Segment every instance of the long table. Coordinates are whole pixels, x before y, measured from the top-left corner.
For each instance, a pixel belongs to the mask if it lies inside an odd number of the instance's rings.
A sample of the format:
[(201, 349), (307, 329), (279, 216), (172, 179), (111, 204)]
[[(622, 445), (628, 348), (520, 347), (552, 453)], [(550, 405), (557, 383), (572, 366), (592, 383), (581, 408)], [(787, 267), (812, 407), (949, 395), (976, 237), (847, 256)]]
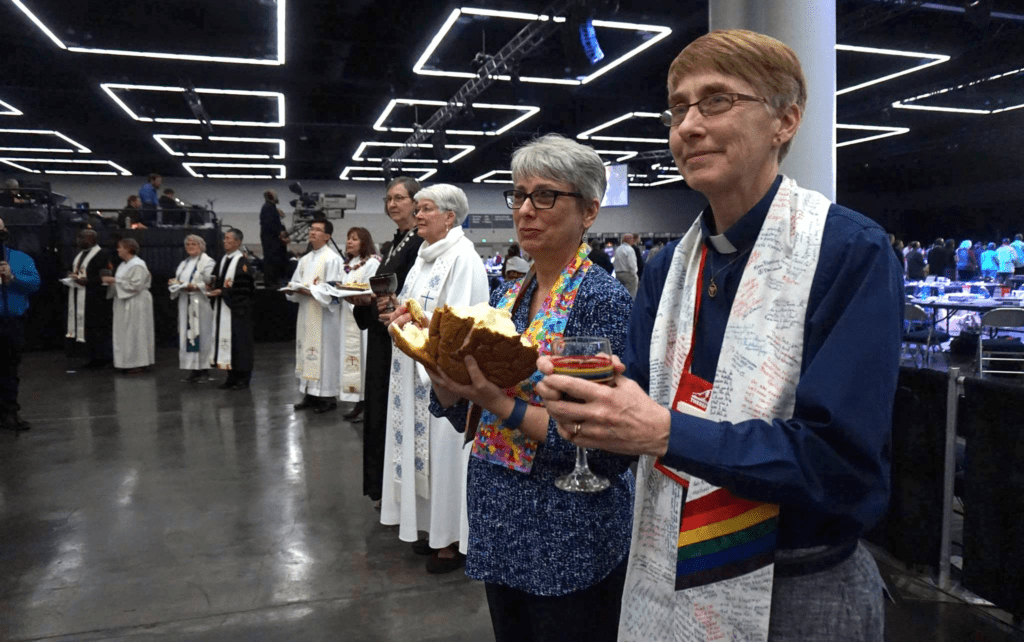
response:
[(1024, 300), (1002, 301), (994, 299), (980, 299), (970, 302), (960, 302), (913, 298), (908, 296), (907, 302), (932, 311), (932, 324), (934, 328), (939, 324), (938, 313), (940, 309), (947, 311), (941, 320), (947, 323), (954, 313), (958, 311), (970, 311), (983, 313), (1000, 308), (1020, 308)]

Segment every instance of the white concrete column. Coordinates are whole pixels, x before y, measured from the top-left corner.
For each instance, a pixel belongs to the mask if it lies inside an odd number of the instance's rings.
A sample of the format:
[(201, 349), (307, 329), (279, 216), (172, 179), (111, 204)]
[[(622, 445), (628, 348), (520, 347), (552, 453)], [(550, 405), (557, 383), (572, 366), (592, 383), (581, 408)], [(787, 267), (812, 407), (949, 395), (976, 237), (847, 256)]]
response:
[(803, 187), (819, 191), (834, 201), (836, 192), (835, 116), (836, 106), (836, 19), (835, 0), (709, 0), (709, 25), (711, 30), (720, 29), (743, 28), (772, 36), (794, 49), (802, 65), (808, 88), (807, 106), (800, 129), (780, 170)]

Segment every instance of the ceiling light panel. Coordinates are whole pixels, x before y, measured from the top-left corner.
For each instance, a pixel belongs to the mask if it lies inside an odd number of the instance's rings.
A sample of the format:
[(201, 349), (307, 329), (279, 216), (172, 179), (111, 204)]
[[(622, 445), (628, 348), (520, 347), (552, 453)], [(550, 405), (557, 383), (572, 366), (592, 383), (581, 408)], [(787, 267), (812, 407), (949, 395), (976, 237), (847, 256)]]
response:
[(492, 170), (476, 177), (472, 179), (472, 183), (505, 184), (513, 185), (514, 183), (512, 179), (512, 172), (509, 170)]
[[(360, 166), (346, 166), (338, 178), (342, 180), (367, 181), (383, 182), (385, 180), (382, 167)], [(435, 175), (438, 170), (434, 168), (410, 167), (404, 166), (399, 170), (392, 168), (393, 173), (407, 175), (420, 181), (423, 181)]]
[(35, 174), (78, 175), (89, 175), (132, 176), (131, 172), (110, 160), (95, 160), (60, 158), (0, 157), (0, 162), (25, 172)]
[(617, 163), (622, 163), (636, 156), (639, 152), (635, 151), (621, 150), (594, 150), (598, 155), (604, 157), (610, 157), (610, 160), (606, 160), (604, 164)]
[[(994, 109), (974, 107), (934, 104), (935, 98), (948, 99), (955, 96), (957, 92), (969, 90), (974, 94), (972, 98), (977, 101), (979, 90), (996, 89), (991, 86), (982, 86), (1004, 80), (1003, 85), (1010, 80), (1021, 80), (1024, 76), (1024, 68), (1018, 68), (1009, 71), (950, 87), (894, 102), (892, 106), (897, 108), (915, 110), (980, 115), (991, 115), (1024, 108), (1024, 102), (1012, 104)], [(1019, 87), (1011, 87), (1007, 94), (1020, 96)], [(932, 100), (933, 104), (927, 105), (919, 101)]]
[[(383, 155), (374, 155), (374, 151), (380, 148), (391, 149), (397, 149), (403, 147), (404, 143), (390, 142), (380, 142), (366, 141), (361, 143), (352, 157), (353, 161), (370, 162), (381, 162), (385, 159)], [(474, 150), (474, 145), (444, 144), (445, 149), (460, 150), (455, 154), (443, 162), (447, 164), (456, 162)], [(402, 163), (427, 163), (438, 164), (437, 160), (433, 158), (407, 158), (402, 159)], [(414, 146), (418, 149), (431, 150), (434, 145), (427, 143), (421, 143)]]
[[(252, 2), (247, 5), (259, 12), (261, 7), (277, 4), (268, 11), (264, 10), (265, 15), (255, 15), (236, 16), (242, 24), (265, 19), (272, 22), (265, 31), (272, 33), (275, 55), (269, 58), (256, 58), (244, 56), (220, 55), (209, 53), (140, 50), (117, 48), (115, 43), (108, 47), (82, 47), (72, 43), (65, 43), (44, 21), (40, 16), (41, 10), (47, 3), (36, 0), (10, 0), (48, 39), (61, 49), (71, 52), (141, 58), (151, 58), (180, 61), (279, 66), (285, 64), (286, 0), (276, 0), (276, 2)], [(154, 39), (154, 30), (148, 25), (132, 25), (138, 29), (145, 32), (147, 39)], [(60, 6), (61, 14), (67, 13), (65, 4)], [(188, 40), (172, 38), (170, 42), (182, 42)], [(246, 49), (250, 51), (255, 43), (249, 42)], [(62, 31), (57, 25), (53, 24), (54, 29)], [(74, 15), (72, 14), (67, 18), (74, 21)]]
[(836, 96), (842, 95), (912, 73), (919, 72), (930, 67), (947, 62), (951, 57), (947, 55), (887, 49), (850, 45), (835, 44), (835, 50), (840, 51), (915, 59), (928, 61), (921, 64), (847, 87), (837, 91)]
[[(469, 125), (456, 129), (445, 129), (446, 134), (470, 136), (500, 136), (541, 111), (539, 107), (506, 104), (472, 103), (470, 106), (474, 114), (472, 120), (476, 123), (492, 123), (487, 129), (473, 127)], [(399, 133), (413, 133), (416, 129), (412, 126), (419, 120), (426, 121), (438, 108), (447, 105), (444, 101), (409, 99), (392, 99), (375, 121), (373, 128), (378, 131), (387, 131)], [(458, 122), (468, 120), (468, 118), (455, 120)], [(433, 133), (433, 129), (426, 132)]]
[(5, 101), (0, 100), (0, 116), (20, 116), (24, 113)]
[(91, 150), (59, 132), (51, 130), (17, 129), (0, 129), (0, 151), (9, 152), (57, 153), (91, 153)]
[(285, 179), (287, 175), (285, 164), (240, 163), (186, 162), (181, 164), (191, 176), (198, 178), (239, 179)]
[(859, 137), (844, 141), (836, 144), (836, 148), (848, 146), (867, 142), (889, 137), (908, 133), (911, 129), (904, 127), (880, 126), (845, 124), (837, 124), (835, 129), (865, 132)]
[[(428, 63), (436, 53), (449, 39), (455, 39), (463, 31), (458, 23), (477, 24), (469, 19), (460, 20), (464, 15), (499, 21), (513, 21), (518, 29), (523, 23), (535, 20), (549, 21), (550, 16), (527, 13), (465, 7), (453, 10), (413, 66), (413, 71), (418, 74), (470, 79), (477, 76), (476, 71), (443, 69)], [(520, 75), (519, 80), (525, 83), (554, 84), (575, 86), (589, 83), (653, 46), (671, 34), (671, 28), (664, 26), (600, 20), (594, 19), (592, 24), (600, 39), (603, 30), (632, 31), (638, 34), (637, 42), (616, 58), (608, 60), (585, 76), (571, 77)], [(510, 75), (495, 75), (496, 80), (511, 81)], [(469, 29), (470, 35), (475, 38), (480, 37), (476, 29)], [(452, 64), (441, 60), (440, 65), (446, 67)], [(555, 17), (555, 22), (564, 22), (565, 18)]]
[(193, 158), (225, 158), (267, 160), (281, 160), (285, 158), (286, 144), (284, 139), (274, 138), (261, 138), (212, 136), (204, 137), (196, 135), (154, 134), (154, 139), (169, 155)]
[[(200, 120), (176, 115), (189, 112), (183, 93), (183, 87), (104, 83), (99, 86), (112, 100), (134, 120), (141, 122), (200, 125)], [(285, 98), (281, 92), (222, 89), (197, 88), (196, 93), (205, 98), (213, 98), (209, 105), (204, 99), (204, 106), (212, 115), (218, 115), (227, 110), (243, 110), (247, 113), (268, 113), (274, 115), (261, 121), (240, 119), (232, 120), (211, 118), (211, 124), (217, 126), (280, 127), (285, 126)], [(172, 103), (174, 113), (163, 116), (140, 114), (144, 108), (138, 104), (147, 98), (158, 105), (157, 109), (167, 109)], [(167, 102), (166, 98), (177, 93), (180, 101)], [(223, 104), (213, 105), (213, 101), (223, 99)]]
[[(636, 130), (638, 122), (645, 133), (668, 130), (660, 124), (660, 114), (651, 112), (627, 112), (627, 113), (578, 134), (577, 138), (583, 140), (641, 143), (647, 143), (663, 145), (668, 145), (668, 136), (656, 137), (627, 136), (619, 135), (613, 136), (606, 133), (600, 133), (613, 128), (617, 130), (622, 129), (621, 125), (628, 123), (631, 125), (630, 129)], [(650, 126), (652, 120), (656, 123), (654, 127)]]

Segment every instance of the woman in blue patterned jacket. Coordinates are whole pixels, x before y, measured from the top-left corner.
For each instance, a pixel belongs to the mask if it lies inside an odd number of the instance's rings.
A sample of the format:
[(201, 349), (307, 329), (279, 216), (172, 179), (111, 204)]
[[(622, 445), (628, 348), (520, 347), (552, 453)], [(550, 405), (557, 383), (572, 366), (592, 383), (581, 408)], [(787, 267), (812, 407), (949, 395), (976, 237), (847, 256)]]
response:
[[(538, 372), (515, 388), (503, 391), (485, 380), (471, 356), (466, 358), (474, 383), (463, 387), (447, 378), (434, 380), (435, 399), (431, 412), (447, 416), (456, 427), (466, 426), (467, 400), (484, 409), (472, 447), (466, 488), (470, 537), (465, 572), (485, 584), (496, 640), (576, 640), (594, 642), (615, 640), (627, 552), (631, 535), (634, 480), (627, 458), (594, 451), (589, 462), (595, 473), (611, 479), (611, 488), (597, 493), (565, 492), (554, 487), (555, 479), (574, 470), (576, 447), (562, 438), (532, 388), (542, 376)], [(490, 305), (511, 310), (517, 297), (522, 301), (512, 314), (517, 328), (546, 355), (554, 338), (561, 336), (601, 336), (609, 338), (614, 353), (622, 354), (632, 302), (628, 292), (604, 270), (594, 266), (587, 256), (590, 249), (581, 239), (597, 217), (606, 184), (603, 162), (592, 149), (558, 135), (547, 135), (517, 149), (512, 158), (514, 189), (505, 193), (508, 207), (513, 210), (519, 244), (534, 262), (530, 275), (507, 283), (492, 294)]]

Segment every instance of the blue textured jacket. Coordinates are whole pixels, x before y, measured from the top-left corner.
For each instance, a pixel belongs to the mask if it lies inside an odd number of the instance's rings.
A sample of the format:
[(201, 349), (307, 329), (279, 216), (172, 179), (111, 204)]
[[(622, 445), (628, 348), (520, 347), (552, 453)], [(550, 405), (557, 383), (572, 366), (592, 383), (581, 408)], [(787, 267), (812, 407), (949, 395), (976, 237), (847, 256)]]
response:
[(9, 283), (0, 286), (0, 317), (20, 317), (24, 315), (29, 306), (28, 296), (38, 290), (40, 286), (40, 278), (33, 260), (25, 253), (5, 247), (4, 252), (4, 260), (10, 264), (14, 279)]

